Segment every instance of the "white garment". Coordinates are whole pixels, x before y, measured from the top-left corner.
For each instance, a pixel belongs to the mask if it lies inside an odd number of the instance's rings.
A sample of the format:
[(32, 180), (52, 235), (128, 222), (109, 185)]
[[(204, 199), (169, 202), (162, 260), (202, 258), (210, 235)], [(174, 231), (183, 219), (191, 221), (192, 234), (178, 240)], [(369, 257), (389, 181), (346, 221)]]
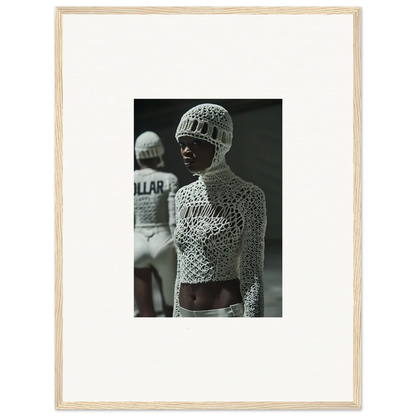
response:
[(162, 172), (149, 168), (134, 171), (134, 217), (135, 228), (145, 226), (167, 225), (171, 226), (172, 231), (175, 224), (175, 196), (178, 186), (178, 180), (176, 176), (170, 173)]
[(160, 226), (156, 227), (150, 227), (136, 228), (134, 234), (134, 268), (144, 268), (152, 266), (156, 269), (162, 281), (162, 289), (164, 299), (167, 305), (172, 306), (174, 297), (174, 284), (176, 276), (176, 266), (177, 260), (175, 248), (170, 230), (167, 226)]
[(173, 304), (174, 285), (176, 273), (176, 253), (172, 237), (175, 221), (175, 196), (178, 186), (178, 181), (175, 175), (148, 168), (134, 171), (134, 223), (135, 227), (134, 240), (134, 268), (143, 268), (152, 266), (156, 269), (162, 281), (162, 286), (165, 302), (169, 305)]
[(240, 289), (243, 300), (245, 317), (259, 317), (264, 315), (264, 299), (262, 278), (264, 254), (264, 240), (266, 224), (266, 209), (264, 193), (260, 188), (237, 177), (223, 160), (213, 169), (201, 173), (198, 180), (180, 189), (176, 195), (176, 216), (175, 243), (177, 247), (178, 257), (177, 277), (175, 287), (174, 316), (179, 317), (179, 293), (181, 283), (200, 283), (232, 280), (238, 278), (240, 282)]
[(239, 304), (234, 304), (224, 308), (207, 310), (199, 310), (197, 311), (189, 310), (185, 308), (179, 307), (180, 317), (244, 317), (244, 307), (243, 303), (237, 303)]

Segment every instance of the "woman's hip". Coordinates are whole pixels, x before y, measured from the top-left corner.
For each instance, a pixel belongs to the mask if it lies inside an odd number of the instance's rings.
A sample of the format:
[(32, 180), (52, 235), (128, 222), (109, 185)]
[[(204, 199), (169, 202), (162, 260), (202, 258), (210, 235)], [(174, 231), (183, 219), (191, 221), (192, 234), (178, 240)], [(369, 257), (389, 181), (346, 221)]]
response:
[(244, 306), (242, 302), (234, 304), (224, 308), (205, 310), (201, 310), (195, 311), (184, 308), (179, 306), (180, 317), (243, 317), (244, 313)]

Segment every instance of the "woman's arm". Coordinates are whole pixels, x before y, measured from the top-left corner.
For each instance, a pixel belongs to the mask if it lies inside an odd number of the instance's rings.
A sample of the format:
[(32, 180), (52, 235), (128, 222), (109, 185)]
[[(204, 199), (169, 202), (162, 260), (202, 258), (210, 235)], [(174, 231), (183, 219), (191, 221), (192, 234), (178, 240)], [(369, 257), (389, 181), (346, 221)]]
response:
[[(179, 308), (179, 296), (181, 283), (180, 279), (180, 275), (181, 253), (176, 244), (175, 238), (174, 240), (175, 246), (177, 254), (177, 263), (176, 276), (174, 294), (173, 317), (180, 317)], [(181, 206), (180, 199), (180, 192), (175, 195), (174, 201), (174, 206), (176, 209), (174, 215), (174, 221), (176, 225), (178, 218), (178, 211)], [(172, 232), (172, 236), (174, 236), (173, 231)]]
[(176, 176), (172, 174), (171, 174), (169, 178), (169, 194), (167, 199), (168, 205), (169, 222), (169, 226), (172, 237), (173, 237), (173, 235), (176, 223), (175, 199), (175, 196), (178, 189), (178, 180)]
[(180, 286), (181, 286), (179, 274), (180, 266), (180, 256), (178, 253), (177, 262), (177, 273), (175, 282), (174, 295), (173, 313), (173, 317), (180, 317), (179, 306), (179, 300)]
[(240, 290), (243, 298), (244, 306), (244, 317), (260, 317), (264, 316), (264, 301), (263, 278), (264, 248), (264, 239), (267, 221), (266, 214), (266, 203), (264, 194), (262, 190), (256, 186), (252, 185), (251, 193), (247, 194), (243, 203), (245, 220), (245, 224), (242, 239), (242, 249), (240, 259)]

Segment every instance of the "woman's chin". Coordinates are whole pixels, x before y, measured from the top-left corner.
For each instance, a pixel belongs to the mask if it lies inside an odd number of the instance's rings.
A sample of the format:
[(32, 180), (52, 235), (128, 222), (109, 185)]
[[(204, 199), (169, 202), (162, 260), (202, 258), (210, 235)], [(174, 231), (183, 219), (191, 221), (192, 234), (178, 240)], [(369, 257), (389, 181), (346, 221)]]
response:
[(189, 172), (194, 173), (192, 174), (199, 173), (200, 173), (204, 171), (209, 167), (205, 166), (202, 166), (195, 163), (194, 163), (187, 166), (185, 165)]
[(197, 167), (194, 166), (194, 164), (192, 164), (185, 167), (187, 168), (189, 172), (194, 173), (199, 171)]

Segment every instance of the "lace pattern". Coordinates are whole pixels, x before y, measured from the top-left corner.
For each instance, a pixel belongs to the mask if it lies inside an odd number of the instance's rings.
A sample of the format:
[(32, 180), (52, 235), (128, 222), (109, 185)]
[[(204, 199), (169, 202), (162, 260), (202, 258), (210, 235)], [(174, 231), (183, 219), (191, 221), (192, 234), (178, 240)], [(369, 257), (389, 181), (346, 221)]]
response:
[(244, 316), (251, 317), (264, 316), (263, 285), (262, 279), (264, 254), (264, 240), (266, 225), (266, 209), (265, 196), (261, 189), (251, 183), (246, 182), (232, 173), (225, 160), (225, 156), (231, 146), (233, 135), (233, 123), (228, 111), (219, 105), (205, 103), (192, 108), (182, 116), (175, 135), (177, 141), (185, 135), (208, 141), (216, 147), (211, 165), (205, 171), (194, 173), (200, 177), (197, 181), (180, 189), (176, 195), (176, 226), (174, 237), (178, 255), (177, 276), (175, 287), (174, 316), (179, 317), (179, 295), (181, 283), (203, 283), (239, 279), (245, 309)]
[(203, 172), (206, 173), (216, 170), (225, 160), (225, 155), (231, 148), (233, 133), (233, 125), (232, 120), (227, 110), (218, 105), (212, 104), (201, 104), (189, 110), (182, 116), (175, 135), (177, 142), (182, 137), (189, 136), (208, 141), (210, 143), (215, 145), (215, 151), (212, 163), (210, 167)]
[(162, 172), (148, 168), (146, 169), (136, 170), (134, 173), (134, 217), (135, 227), (162, 225), (169, 225), (172, 233), (175, 223), (175, 196), (178, 186), (178, 180), (176, 176), (170, 173)]
[(175, 291), (174, 316), (179, 316), (179, 292), (181, 283), (200, 283), (230, 280), (238, 278), (245, 308), (245, 316), (250, 317), (263, 316), (264, 305), (263, 298), (263, 284), (262, 280), (264, 253), (264, 239), (266, 224), (266, 209), (264, 193), (256, 186), (243, 180), (232, 173), (225, 163), (213, 174), (201, 175), (197, 181), (180, 189), (176, 196), (176, 217), (175, 242), (178, 254), (177, 278)]

